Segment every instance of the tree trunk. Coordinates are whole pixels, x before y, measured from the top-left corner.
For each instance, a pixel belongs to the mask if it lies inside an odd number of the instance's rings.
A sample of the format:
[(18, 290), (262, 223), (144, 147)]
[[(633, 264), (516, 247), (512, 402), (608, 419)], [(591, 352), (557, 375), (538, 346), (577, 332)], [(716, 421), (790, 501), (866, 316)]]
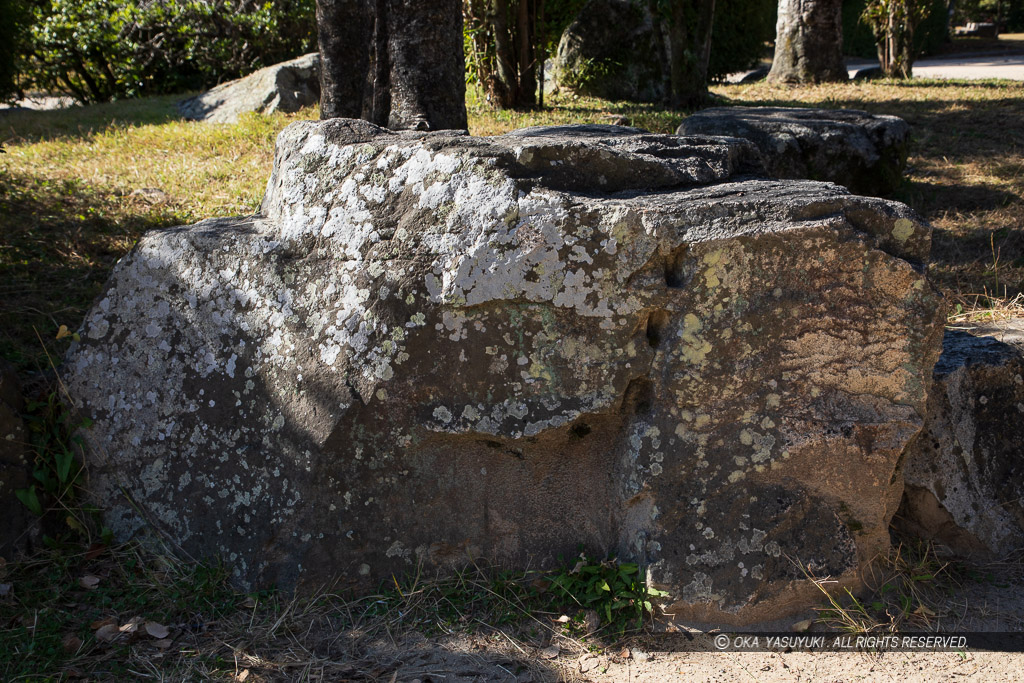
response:
[(466, 129), (465, 90), (461, 0), (317, 0), (318, 37), (321, 51), (321, 118), (364, 118), (393, 129)]
[(697, 108), (707, 101), (707, 75), (711, 43), (715, 0), (673, 0), (668, 30), (668, 42), (670, 66), (669, 103), (672, 108), (691, 109)]
[(373, 30), (373, 9), (368, 0), (316, 0), (316, 16), (318, 31), (318, 42), (321, 55), (320, 83), (321, 87), (321, 118), (326, 119), (338, 117), (361, 118), (369, 107), (364, 106), (366, 98), (367, 76), (370, 65)]
[(423, 130), (464, 129), (468, 127), (465, 103), (465, 64), (462, 29), (462, 0), (389, 0), (388, 33), (388, 53), (391, 60), (390, 75), (391, 106), (389, 128), (411, 128)]
[(776, 41), (773, 65), (768, 77), (770, 82), (793, 83), (809, 83), (848, 80), (848, 73), (842, 57), (842, 27), (841, 14), (842, 0), (779, 0)]

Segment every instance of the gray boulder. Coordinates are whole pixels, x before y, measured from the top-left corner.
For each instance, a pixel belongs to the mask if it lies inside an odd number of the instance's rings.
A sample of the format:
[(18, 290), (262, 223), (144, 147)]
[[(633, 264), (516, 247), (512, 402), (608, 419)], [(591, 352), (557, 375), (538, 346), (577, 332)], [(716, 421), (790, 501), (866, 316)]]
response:
[(15, 496), (15, 490), (27, 488), (30, 481), (30, 468), (28, 442), (28, 435), (22, 415), (24, 404), (20, 390), (17, 376), (12, 366), (0, 359), (0, 557), (10, 558), (28, 547), (27, 532), (33, 520), (31, 513)]
[(962, 554), (983, 553), (1001, 555), (1024, 548), (1024, 364), (1024, 319), (1016, 319), (992, 327), (946, 332), (942, 355), (934, 371), (935, 385), (929, 400), (925, 430), (909, 451), (905, 468), (906, 497), (899, 517), (910, 530), (943, 543)]
[(214, 123), (235, 123), (242, 114), (253, 112), (268, 114), (278, 111), (290, 113), (315, 104), (319, 101), (320, 91), (319, 79), (320, 53), (311, 53), (295, 59), (263, 68), (245, 77), (219, 85), (204, 93), (182, 101), (177, 106), (183, 118)]
[(681, 135), (697, 134), (731, 136), (749, 140), (758, 147), (769, 175), (774, 178), (811, 179), (838, 183), (857, 193), (875, 196), (887, 196), (901, 184), (907, 156), (910, 129), (906, 122), (895, 116), (877, 115), (855, 110), (831, 110), (781, 107), (722, 107), (703, 110), (683, 120), (676, 132)]
[(488, 139), (441, 133), (391, 133), (360, 120), (295, 123), (282, 132), (260, 215), (150, 231), (117, 266), (64, 363), (64, 380), (79, 409), (92, 418), (90, 484), (119, 538), (155, 529), (196, 557), (220, 555), (243, 584), (288, 586), (336, 577), (361, 586), (420, 568), (427, 573), (475, 561), (548, 568), (578, 547), (648, 564), (649, 581), (670, 591), (670, 609), (683, 615), (748, 624), (808, 606), (821, 598), (804, 570), (856, 588), (865, 564), (888, 547), (888, 525), (903, 492), (896, 466), (920, 428), (942, 328), (935, 294), (923, 275), (931, 229), (902, 204), (855, 196), (832, 184), (749, 179), (757, 153), (742, 140), (654, 135), (609, 125), (536, 128)]
[(556, 54), (553, 75), (558, 85), (583, 95), (594, 96), (614, 100), (652, 102), (665, 100), (667, 76), (664, 65), (668, 63), (664, 40), (647, 5), (629, 0), (590, 0), (562, 35)]

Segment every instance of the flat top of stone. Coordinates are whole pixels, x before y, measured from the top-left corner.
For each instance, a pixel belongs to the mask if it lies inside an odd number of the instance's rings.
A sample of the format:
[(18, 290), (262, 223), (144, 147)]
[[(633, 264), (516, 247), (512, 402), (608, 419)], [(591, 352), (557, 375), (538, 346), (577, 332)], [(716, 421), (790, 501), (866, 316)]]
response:
[(441, 152), (494, 163), (512, 178), (530, 180), (540, 186), (563, 191), (612, 193), (631, 190), (680, 188), (713, 184), (741, 176), (764, 176), (759, 153), (753, 143), (736, 138), (706, 135), (675, 136), (654, 134), (635, 128), (594, 124), (534, 127), (492, 137), (471, 137), (464, 131), (440, 131), (425, 133), (393, 132), (363, 121), (344, 119), (334, 119), (322, 122), (298, 122), (283, 131), (278, 143), (278, 149), (300, 150), (300, 154), (362, 143), (371, 144), (375, 155), (390, 147), (401, 148), (422, 147), (433, 153)]
[(1014, 357), (1024, 357), (1024, 318), (1015, 318), (966, 330), (948, 330), (944, 338), (942, 354), (934, 370), (934, 376), (939, 377), (944, 376), (963, 366), (980, 365), (1001, 365)]
[(700, 119), (715, 118), (738, 120), (750, 123), (763, 123), (842, 124), (862, 124), (872, 121), (898, 122), (905, 123), (899, 117), (888, 115), (876, 115), (862, 110), (846, 109), (831, 109), (788, 107), (716, 107), (702, 110), (690, 116), (687, 120), (696, 118)]

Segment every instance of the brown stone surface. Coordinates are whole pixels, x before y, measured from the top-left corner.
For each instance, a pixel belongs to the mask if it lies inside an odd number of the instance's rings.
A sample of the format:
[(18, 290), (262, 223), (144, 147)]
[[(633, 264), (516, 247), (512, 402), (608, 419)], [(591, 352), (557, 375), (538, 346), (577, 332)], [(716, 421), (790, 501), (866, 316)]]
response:
[(283, 131), (261, 215), (149, 232), (115, 270), (64, 365), (68, 390), (95, 425), (89, 432), (93, 494), (107, 505), (107, 523), (123, 538), (151, 524), (195, 556), (221, 555), (242, 583), (290, 585), (340, 576), (367, 584), (399, 573), (462, 565), (471, 558), (519, 566), (551, 566), (584, 547), (648, 564), (649, 580), (669, 590), (674, 610), (742, 624), (778, 616), (820, 597), (800, 568), (856, 586), (863, 565), (888, 545), (888, 524), (903, 491), (896, 465), (922, 424), (926, 391), (942, 332), (936, 296), (922, 273), (931, 231), (903, 204), (851, 195), (831, 184), (745, 179), (758, 164), (750, 145), (736, 140), (660, 136), (605, 125), (532, 129), (489, 139), (450, 134), (393, 134), (355, 120), (298, 123)]

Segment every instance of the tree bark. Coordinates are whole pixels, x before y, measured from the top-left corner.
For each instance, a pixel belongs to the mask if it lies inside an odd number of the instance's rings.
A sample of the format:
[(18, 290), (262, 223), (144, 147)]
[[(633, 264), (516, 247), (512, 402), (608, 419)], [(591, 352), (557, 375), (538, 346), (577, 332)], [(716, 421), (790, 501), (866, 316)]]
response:
[(364, 118), (393, 129), (466, 129), (465, 90), (461, 0), (317, 0), (318, 39), (321, 51), (321, 118)]
[(841, 16), (842, 0), (779, 0), (775, 53), (772, 68), (768, 77), (769, 82), (794, 83), (809, 83), (849, 80), (842, 54), (842, 21)]
[(465, 99), (465, 65), (462, 30), (462, 0), (389, 0), (387, 24), (389, 36), (391, 110), (388, 124), (391, 129), (409, 128), (423, 130), (464, 129), (468, 127)]
[(715, 0), (672, 0), (668, 31), (668, 42), (670, 66), (669, 103), (672, 108), (693, 109), (699, 107), (708, 99), (707, 76), (711, 43)]
[(316, 16), (318, 31), (318, 42), (321, 55), (320, 81), (321, 87), (321, 118), (326, 119), (338, 117), (359, 118), (364, 117), (368, 72), (370, 67), (374, 13), (369, 0), (316, 0)]

